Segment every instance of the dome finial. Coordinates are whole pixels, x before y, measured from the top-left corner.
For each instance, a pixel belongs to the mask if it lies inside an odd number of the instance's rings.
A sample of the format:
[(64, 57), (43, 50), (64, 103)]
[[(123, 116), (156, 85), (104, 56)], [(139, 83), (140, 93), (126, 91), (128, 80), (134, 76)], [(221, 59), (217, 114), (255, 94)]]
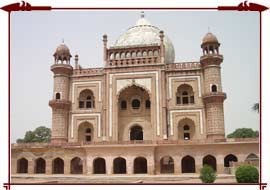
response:
[(143, 18), (145, 17), (145, 15), (144, 11), (141, 11), (141, 13), (140, 17)]
[(62, 38), (62, 44), (64, 44), (64, 38)]

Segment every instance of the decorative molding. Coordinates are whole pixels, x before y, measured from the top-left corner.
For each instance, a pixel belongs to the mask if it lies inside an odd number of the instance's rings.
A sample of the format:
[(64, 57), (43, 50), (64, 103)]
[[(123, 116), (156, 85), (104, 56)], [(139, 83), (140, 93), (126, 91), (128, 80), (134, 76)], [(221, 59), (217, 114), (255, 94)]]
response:
[(31, 6), (31, 4), (27, 2), (23, 1), (22, 0), (20, 4), (20, 2), (11, 4), (1, 7), (1, 9), (8, 12), (15, 11), (27, 11), (40, 10), (38, 11), (43, 10), (51, 10), (51, 7), (49, 6)]
[[(155, 72), (133, 72), (125, 73), (109, 74), (109, 136), (112, 137), (112, 80), (113, 76), (131, 75), (135, 75), (148, 74), (155, 74), (156, 96), (156, 111), (157, 129), (157, 134), (159, 137), (160, 133), (160, 126), (159, 109), (159, 87), (158, 82), (159, 82), (158, 78), (159, 76), (158, 71), (153, 71)], [(120, 80), (124, 80), (122, 79), (117, 79)], [(141, 83), (140, 85), (142, 85)]]
[(200, 133), (203, 134), (203, 120), (202, 113), (202, 109), (196, 109), (192, 110), (173, 110), (169, 111), (170, 117), (170, 135), (171, 135), (175, 134), (173, 133), (174, 129), (173, 120), (173, 113), (182, 113), (195, 112), (199, 112), (200, 116)]
[(87, 114), (72, 114), (71, 125), (71, 138), (75, 137), (74, 136), (73, 132), (74, 128), (74, 117), (77, 116), (75, 117), (82, 116), (97, 116), (98, 118), (98, 137), (101, 137), (101, 114), (99, 113), (95, 113), (91, 114), (85, 113)]
[(199, 75), (195, 75), (193, 76), (178, 76), (180, 77), (175, 76), (171, 76), (167, 77), (169, 78), (169, 98), (172, 98), (172, 80), (175, 79), (197, 79), (198, 83), (198, 90), (199, 92), (198, 93), (200, 98), (202, 96), (201, 89), (201, 82), (200, 77)]
[(240, 3), (239, 2), (238, 6), (218, 6), (218, 10), (226, 11), (226, 10), (230, 11), (234, 10), (239, 11), (257, 11), (261, 12), (266, 10), (269, 9), (269, 8), (263, 5), (262, 5), (255, 3), (248, 3), (247, 5), (247, 1), (245, 1)]
[(76, 82), (72, 83), (72, 103), (76, 102), (75, 101), (75, 85), (86, 84), (98, 84), (98, 93), (99, 101), (101, 101), (101, 82), (100, 80), (98, 81), (91, 81), (87, 82), (89, 81), (80, 82)]

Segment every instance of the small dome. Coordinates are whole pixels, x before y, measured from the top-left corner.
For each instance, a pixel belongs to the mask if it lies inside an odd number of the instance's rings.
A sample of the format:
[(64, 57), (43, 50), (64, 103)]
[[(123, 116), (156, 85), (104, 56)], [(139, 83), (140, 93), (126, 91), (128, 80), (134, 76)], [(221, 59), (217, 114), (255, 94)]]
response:
[(54, 52), (54, 56), (67, 56), (71, 57), (70, 51), (68, 47), (64, 44), (60, 44), (56, 49), (55, 54)]
[(202, 41), (203, 45), (205, 43), (219, 43), (216, 36), (210, 32), (208, 32), (204, 37)]
[[(142, 46), (153, 45), (159, 45), (160, 43), (160, 36), (159, 38), (160, 33), (160, 29), (154, 26), (142, 15), (138, 20), (136, 23), (136, 25), (131, 27), (124, 33), (118, 38), (114, 45), (114, 47)], [(165, 51), (165, 62), (168, 63), (173, 63), (175, 58), (175, 53), (173, 44), (165, 33), (164, 39)]]

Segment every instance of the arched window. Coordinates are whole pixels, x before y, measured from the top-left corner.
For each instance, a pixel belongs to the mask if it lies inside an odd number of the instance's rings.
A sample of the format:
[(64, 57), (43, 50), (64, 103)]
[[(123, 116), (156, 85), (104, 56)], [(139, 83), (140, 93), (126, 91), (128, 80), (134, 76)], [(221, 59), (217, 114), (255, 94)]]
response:
[(160, 161), (160, 173), (174, 173), (174, 159), (173, 161), (172, 157), (168, 156), (163, 157)]
[(182, 84), (184, 85), (180, 85), (177, 89), (176, 96), (176, 104), (194, 104), (194, 94), (193, 90), (191, 86), (186, 84)]
[(58, 91), (56, 94), (56, 98), (57, 100), (61, 98), (61, 95)]
[(259, 165), (259, 158), (256, 154), (252, 153), (248, 155), (245, 160), (246, 163), (257, 166)]
[(92, 136), (91, 132), (91, 128), (86, 128), (85, 133), (85, 140), (86, 142), (90, 142), (92, 140), (91, 137)]
[(17, 173), (28, 173), (28, 160), (24, 158), (22, 158), (18, 160), (17, 163)]
[(143, 131), (142, 127), (138, 126), (133, 126), (130, 131), (130, 140), (143, 140)]
[(113, 60), (114, 58), (114, 53), (111, 53), (110, 56), (110, 60)]
[(195, 159), (193, 157), (189, 156), (184, 156), (186, 157), (182, 158), (181, 164), (182, 168), (182, 173), (195, 173)]
[(115, 59), (119, 59), (120, 58), (120, 54), (118, 53), (115, 54)]
[(183, 132), (184, 138), (183, 136), (184, 140), (190, 140), (190, 127), (188, 125), (184, 125), (184, 129), (183, 127), (184, 133)]
[(143, 57), (146, 57), (147, 56), (147, 52), (145, 51), (143, 51), (143, 55), (142, 53)]
[(153, 56), (153, 51), (149, 50), (148, 52), (148, 56)]
[(118, 157), (119, 158), (115, 158), (113, 162), (113, 168), (114, 174), (125, 174), (126, 172), (126, 160), (124, 158)]
[(138, 51), (137, 53), (137, 57), (142, 57), (142, 55), (141, 51)]
[(145, 105), (146, 109), (150, 109), (151, 105), (151, 103), (149, 99), (145, 101)]
[(208, 155), (204, 157), (203, 160), (203, 165), (206, 165), (211, 166), (216, 172), (216, 158), (215, 157), (211, 155)]
[(40, 173), (45, 173), (46, 167), (46, 162), (43, 158), (39, 158), (35, 160), (35, 173), (39, 174)]
[(132, 52), (131, 55), (132, 58), (135, 58), (136, 56), (136, 52)]
[(79, 98), (79, 108), (81, 109), (85, 108), (88, 109), (95, 108), (95, 99), (92, 91), (87, 89), (85, 90), (84, 90), (80, 93)]
[(106, 163), (104, 158), (96, 158), (93, 162), (94, 169), (93, 173), (96, 174), (106, 174)]
[(147, 172), (147, 160), (143, 157), (137, 157), (134, 161), (134, 174), (148, 173)]
[(217, 86), (216, 85), (212, 85), (211, 88), (212, 93), (213, 92), (217, 92)]
[(82, 160), (78, 157), (76, 157), (72, 159), (70, 163), (70, 168), (71, 174), (82, 174), (83, 172), (83, 164)]
[(125, 57), (125, 53), (123, 51), (121, 54), (121, 59), (124, 59)]
[(154, 52), (154, 56), (158, 56), (159, 54), (158, 50), (155, 50)]
[(135, 109), (139, 109), (140, 107), (140, 101), (138, 99), (134, 99), (133, 101), (132, 99), (132, 108)]
[(122, 100), (121, 103), (121, 108), (122, 110), (126, 110), (127, 108), (127, 102), (124, 100)]
[(126, 58), (130, 58), (131, 57), (131, 53), (129, 52), (126, 53)]
[(52, 163), (52, 173), (55, 174), (63, 174), (64, 172), (64, 163), (63, 159), (59, 158), (55, 158)]

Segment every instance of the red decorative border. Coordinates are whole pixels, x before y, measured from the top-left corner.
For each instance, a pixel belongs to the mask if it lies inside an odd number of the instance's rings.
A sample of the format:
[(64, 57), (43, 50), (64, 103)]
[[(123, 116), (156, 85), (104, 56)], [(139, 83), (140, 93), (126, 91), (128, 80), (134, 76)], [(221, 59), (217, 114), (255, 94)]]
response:
[(27, 2), (23, 1), (21, 2), (23, 3), (15, 3), (7, 5), (1, 8), (3, 10), (8, 12), (15, 11), (32, 11), (37, 10), (41, 11), (42, 10), (46, 11), (51, 10), (51, 7), (49, 6), (31, 6), (31, 4)]
[[(27, 2), (23, 1), (20, 3), (15, 3), (11, 4), (1, 7), (1, 9), (9, 13), (8, 18), (8, 31), (9, 35), (8, 46), (9, 51), (8, 52), (8, 61), (9, 79), (8, 92), (9, 96), (8, 103), (9, 101), (8, 108), (9, 112), (8, 113), (8, 135), (9, 139), (8, 140), (8, 151), (9, 159), (8, 164), (9, 168), (8, 171), (8, 183), (4, 183), (3, 186), (6, 190), (10, 190), (12, 185), (124, 185), (122, 184), (67, 184), (63, 183), (55, 184), (30, 184), (10, 183), (11, 176), (10, 167), (10, 155), (11, 151), (10, 142), (10, 13), (13, 11), (33, 11), (37, 10), (39, 11), (62, 10), (208, 10), (231, 11), (256, 11), (260, 12), (260, 93), (261, 91), (261, 80), (262, 76), (261, 67), (261, 56), (262, 58), (261, 51), (262, 47), (261, 46), (262, 39), (261, 38), (262, 33), (261, 29), (262, 23), (261, 12), (269, 9), (268, 7), (255, 3), (251, 3), (247, 4), (247, 1), (242, 2), (236, 6), (229, 6), (207, 7), (168, 7), (164, 8), (134, 7), (130, 8), (130, 7), (113, 8), (109, 7), (105, 8), (85, 7), (71, 7), (73, 8), (61, 7), (41, 6), (32, 6)], [(261, 135), (262, 131), (261, 122), (261, 105), (260, 107), (260, 140), (259, 146), (260, 152), (260, 171), (259, 183), (255, 184), (244, 184), (247, 185), (258, 185), (260, 190), (264, 190), (267, 186), (267, 183), (262, 183), (261, 178), (261, 173), (262, 167), (261, 163), (262, 147), (261, 149), (262, 142)], [(238, 183), (216, 183), (210, 184), (206, 183), (196, 184), (189, 183), (179, 184), (173, 184), (167, 183), (169, 184), (131, 184), (134, 185), (243, 185)], [(260, 95), (260, 105), (262, 104), (261, 97), (261, 92)]]
[(248, 6), (247, 1), (243, 1), (245, 2), (241, 2), (238, 6), (218, 6), (218, 10), (226, 11), (226, 10), (230, 11), (234, 10), (239, 11), (257, 11), (261, 12), (266, 10), (269, 9), (269, 8), (263, 5), (258, 4), (254, 3), (249, 3), (249, 4)]

